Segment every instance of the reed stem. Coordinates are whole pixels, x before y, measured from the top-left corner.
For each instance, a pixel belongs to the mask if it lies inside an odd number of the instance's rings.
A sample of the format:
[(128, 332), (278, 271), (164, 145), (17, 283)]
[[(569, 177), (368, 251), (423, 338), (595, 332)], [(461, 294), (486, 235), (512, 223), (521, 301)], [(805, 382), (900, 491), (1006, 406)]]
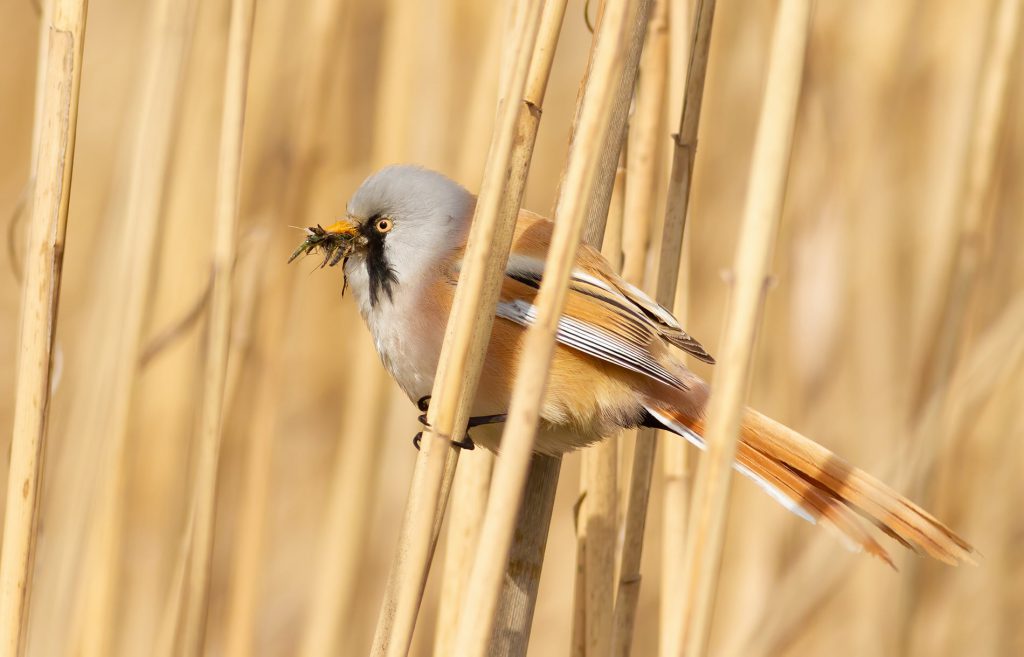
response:
[[(464, 260), (465, 268), (457, 287), (436, 374), (428, 417), (431, 430), (425, 433), (415, 467), (397, 552), (390, 572), (371, 652), (374, 657), (405, 655), (409, 648), (432, 555), (460, 450), (449, 446), (462, 438), (490, 334), (499, 289), (520, 206), (539, 117), (540, 101), (547, 82), (554, 43), (541, 43), (538, 38), (543, 22), (551, 19), (552, 7), (563, 3), (533, 0), (522, 8), (524, 18), (513, 72), (504, 91), (498, 122), (485, 170)], [(546, 66), (531, 66), (535, 56), (546, 62)], [(542, 4), (550, 10), (542, 12)]]
[(0, 567), (0, 656), (17, 657), (23, 649), (25, 624), (32, 573), (42, 460), (50, 403), (53, 348), (59, 300), (71, 188), (87, 7), (87, 0), (53, 0), (52, 13), (44, 12), (42, 17), (49, 18), (45, 67), (40, 65), (42, 101), (37, 117), (38, 146), (32, 182), (31, 213), (23, 276), (14, 416)]
[(720, 359), (708, 405), (705, 440), (708, 448), (697, 474), (685, 561), (687, 588), (681, 627), (687, 657), (706, 655), (722, 550), (731, 479), (731, 468), (740, 428), (740, 418), (748, 386), (752, 352), (761, 314), (773, 244), (782, 209), (803, 69), (804, 55), (810, 24), (811, 8), (809, 0), (783, 0), (778, 8), (769, 61), (767, 80), (750, 171), (749, 189), (734, 263), (735, 281), (730, 297)]
[(502, 442), (502, 453), (496, 464), (491, 494), (463, 613), (456, 637), (456, 655), (485, 655), (493, 629), (504, 569), (530, 463), (539, 414), (553, 351), (556, 326), (564, 304), (570, 275), (583, 230), (588, 206), (591, 201), (602, 151), (593, 144), (605, 146), (616, 78), (625, 46), (624, 37), (627, 0), (610, 0), (606, 5), (603, 19), (614, 31), (604, 46), (599, 44), (593, 58), (591, 74), (594, 85), (591, 101), (582, 104), (573, 138), (574, 144), (583, 146), (572, 147), (555, 212), (555, 228), (537, 301), (538, 319), (527, 331)]
[(195, 486), (195, 516), (186, 589), (181, 648), (185, 655), (202, 655), (207, 613), (215, 523), (217, 476), (224, 411), (224, 398), (229, 348), (232, 307), (232, 275), (235, 267), (243, 133), (255, 6), (255, 0), (233, 0), (231, 6), (217, 183), (217, 196), (214, 225), (210, 314)]

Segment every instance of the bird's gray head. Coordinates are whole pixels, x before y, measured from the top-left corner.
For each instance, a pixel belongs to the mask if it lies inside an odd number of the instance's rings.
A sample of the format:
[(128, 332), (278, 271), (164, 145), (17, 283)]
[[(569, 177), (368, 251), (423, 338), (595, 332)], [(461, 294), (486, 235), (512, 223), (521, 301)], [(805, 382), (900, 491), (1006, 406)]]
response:
[(439, 173), (411, 165), (391, 165), (373, 174), (364, 181), (348, 203), (346, 218), (328, 229), (334, 232), (347, 232), (354, 237), (345, 270), (353, 290), (372, 306), (391, 299), (398, 286), (422, 280), (427, 271), (463, 242), (471, 216), (474, 197), (457, 183)]

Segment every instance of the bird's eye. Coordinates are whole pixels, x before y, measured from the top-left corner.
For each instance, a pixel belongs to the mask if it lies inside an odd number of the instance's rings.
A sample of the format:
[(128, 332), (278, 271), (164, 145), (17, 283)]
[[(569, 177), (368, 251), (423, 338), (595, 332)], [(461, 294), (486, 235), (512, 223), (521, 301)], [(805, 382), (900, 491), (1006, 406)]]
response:
[(375, 227), (378, 232), (382, 234), (387, 233), (391, 231), (393, 227), (393, 221), (389, 218), (383, 217), (376, 220)]

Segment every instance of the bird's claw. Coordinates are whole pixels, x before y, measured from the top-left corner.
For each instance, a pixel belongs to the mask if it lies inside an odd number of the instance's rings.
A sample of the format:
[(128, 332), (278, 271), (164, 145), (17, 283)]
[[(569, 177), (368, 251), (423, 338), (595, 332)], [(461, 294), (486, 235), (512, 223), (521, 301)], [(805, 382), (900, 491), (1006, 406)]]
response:
[[(470, 451), (475, 449), (475, 444), (468, 434), (460, 441), (451, 441), (451, 444), (464, 450)], [(412, 440), (414, 447), (420, 451), (423, 433), (422, 431), (415, 434)]]

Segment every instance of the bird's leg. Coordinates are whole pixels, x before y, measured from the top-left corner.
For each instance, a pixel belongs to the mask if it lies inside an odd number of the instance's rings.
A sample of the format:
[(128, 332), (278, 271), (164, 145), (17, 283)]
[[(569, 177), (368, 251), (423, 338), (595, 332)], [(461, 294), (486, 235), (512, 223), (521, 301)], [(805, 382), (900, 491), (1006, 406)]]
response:
[(505, 422), (507, 418), (507, 414), (496, 414), (493, 415), (470, 417), (467, 424), (467, 429), (483, 425), (501, 423)]
[[(465, 437), (460, 441), (453, 441), (452, 444), (466, 450), (471, 450), (475, 449), (475, 444), (468, 433), (469, 429), (479, 426), (504, 422), (507, 418), (507, 414), (497, 414), (493, 415), (470, 417), (467, 423), (467, 429)], [(431, 427), (427, 421), (426, 413), (429, 408), (430, 395), (420, 398), (417, 402), (417, 408), (423, 412), (418, 418), (419, 422), (427, 428)], [(417, 450), (420, 449), (420, 445), (422, 438), (422, 432), (418, 432), (413, 439), (413, 443)]]

